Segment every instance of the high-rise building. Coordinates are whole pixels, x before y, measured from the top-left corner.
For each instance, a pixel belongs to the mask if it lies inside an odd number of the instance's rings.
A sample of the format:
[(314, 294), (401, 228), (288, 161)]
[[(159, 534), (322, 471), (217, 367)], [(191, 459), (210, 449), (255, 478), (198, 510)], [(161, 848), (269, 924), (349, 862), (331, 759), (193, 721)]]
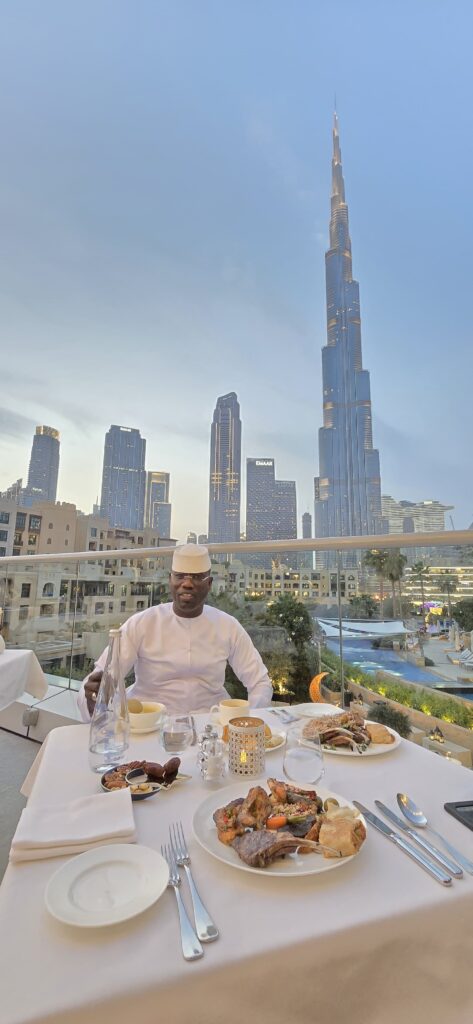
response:
[(30, 506), (38, 501), (56, 501), (60, 446), (60, 435), (57, 430), (48, 426), (42, 425), (36, 427), (31, 453), (27, 485), (22, 494), (21, 500), (24, 505)]
[[(247, 461), (247, 495), (246, 540), (253, 541), (296, 539), (297, 533), (296, 485), (294, 481), (275, 480), (275, 461), (270, 458), (249, 459)], [(245, 563), (271, 568), (271, 554), (256, 553), (243, 556)]]
[(170, 476), (168, 472), (150, 471), (147, 474), (145, 508), (145, 518), (144, 525), (157, 531), (161, 537), (171, 538), (171, 505), (169, 501), (169, 492)]
[(112, 425), (105, 438), (100, 514), (108, 519), (111, 526), (134, 529), (143, 529), (146, 479), (145, 463), (146, 441), (141, 435), (138, 429)]
[(390, 496), (383, 495), (381, 500), (383, 516), (387, 522), (388, 532), (392, 534), (423, 532), (436, 532), (445, 530), (445, 513), (452, 510), (454, 506), (448, 506), (436, 500), (426, 500), (418, 502), (413, 502), (405, 500), (398, 501)]
[(186, 543), (188, 544), (192, 543), (196, 544), (197, 542), (197, 535), (196, 533), (191, 531), (187, 535)]
[[(315, 537), (370, 535), (382, 531), (379, 452), (373, 447), (369, 372), (362, 367), (360, 304), (358, 282), (352, 277), (352, 256), (342, 167), (337, 115), (335, 115), (333, 130), (332, 184), (330, 234), (330, 246), (325, 256), (326, 272), (327, 343), (322, 352), (323, 400), (323, 425), (319, 431), (319, 475), (315, 481)], [(317, 559), (317, 565), (329, 564), (329, 555)]]
[[(308, 539), (312, 538), (312, 518), (309, 512), (305, 512), (302, 516), (302, 539)], [(299, 564), (300, 568), (306, 568), (313, 569), (313, 551), (303, 551), (299, 553)]]
[[(238, 542), (240, 535), (240, 493), (241, 471), (241, 429), (240, 408), (236, 393), (232, 392), (218, 398), (211, 427), (209, 494), (209, 522), (208, 537), (210, 543)], [(226, 558), (224, 553), (220, 558)]]

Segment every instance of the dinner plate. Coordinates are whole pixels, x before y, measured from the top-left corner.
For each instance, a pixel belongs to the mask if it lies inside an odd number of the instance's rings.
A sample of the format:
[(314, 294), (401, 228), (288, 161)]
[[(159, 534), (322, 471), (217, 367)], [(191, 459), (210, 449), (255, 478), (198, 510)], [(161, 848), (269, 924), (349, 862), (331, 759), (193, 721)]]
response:
[(45, 903), (50, 914), (63, 923), (75, 926), (95, 928), (116, 924), (138, 915), (158, 900), (166, 888), (169, 876), (169, 867), (161, 855), (149, 847), (132, 844), (109, 844), (76, 856), (60, 867), (50, 879), (45, 891)]
[[(391, 752), (399, 746), (402, 741), (402, 737), (390, 727), (386, 726), (389, 732), (394, 738), (394, 742), (390, 744), (380, 744), (372, 743), (367, 746), (365, 750), (354, 750), (347, 748), (331, 748), (322, 743), (322, 748), (325, 754), (347, 757), (370, 757), (382, 755)], [(375, 724), (367, 722), (367, 724)]]
[[(277, 860), (263, 869), (251, 866), (242, 861), (234, 849), (220, 842), (212, 815), (220, 807), (239, 797), (246, 797), (249, 788), (248, 783), (241, 782), (210, 794), (196, 809), (193, 819), (193, 829), (195, 837), (201, 846), (215, 858), (232, 867), (247, 872), (255, 873), (261, 876), (280, 877), (287, 877), (315, 875), (336, 869), (353, 860), (355, 855), (343, 858), (325, 858), (320, 854), (291, 854)], [(354, 804), (322, 787), (317, 787), (317, 794), (324, 800), (330, 797), (337, 799), (340, 805), (353, 808)], [(361, 821), (365, 819), (360, 815)]]
[(307, 704), (291, 705), (288, 709), (289, 713), (298, 716), (311, 718), (340, 714), (342, 709), (339, 707), (332, 704), (318, 703), (305, 703)]

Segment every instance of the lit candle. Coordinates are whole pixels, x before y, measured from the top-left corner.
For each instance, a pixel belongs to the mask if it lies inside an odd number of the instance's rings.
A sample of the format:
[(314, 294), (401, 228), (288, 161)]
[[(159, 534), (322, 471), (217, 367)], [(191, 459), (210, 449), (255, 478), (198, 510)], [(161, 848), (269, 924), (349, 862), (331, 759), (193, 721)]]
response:
[(247, 754), (245, 750), (242, 750), (240, 753), (240, 763), (242, 764), (246, 764), (247, 760)]

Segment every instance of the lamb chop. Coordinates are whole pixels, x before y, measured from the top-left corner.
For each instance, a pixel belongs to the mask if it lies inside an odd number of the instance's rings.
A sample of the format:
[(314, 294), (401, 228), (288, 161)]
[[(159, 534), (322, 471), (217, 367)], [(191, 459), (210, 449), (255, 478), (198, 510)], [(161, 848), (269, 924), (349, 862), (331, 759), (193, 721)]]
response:
[[(269, 864), (276, 859), (282, 857), (304, 846), (305, 840), (294, 837), (291, 833), (280, 831), (272, 832), (268, 830), (257, 830), (259, 831), (248, 832), (236, 837), (231, 844), (244, 862), (251, 867), (265, 868)], [(309, 849), (315, 848), (311, 844)]]

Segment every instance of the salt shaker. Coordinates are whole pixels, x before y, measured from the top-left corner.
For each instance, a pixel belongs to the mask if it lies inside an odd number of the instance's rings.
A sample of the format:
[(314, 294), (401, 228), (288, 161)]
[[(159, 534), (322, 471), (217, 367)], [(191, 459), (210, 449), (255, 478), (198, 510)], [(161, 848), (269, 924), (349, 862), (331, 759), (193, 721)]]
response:
[(224, 778), (227, 769), (226, 762), (226, 750), (224, 742), (219, 738), (218, 733), (210, 723), (205, 728), (204, 733), (201, 737), (199, 744), (200, 749), (198, 760), (202, 777), (206, 781), (218, 781)]

